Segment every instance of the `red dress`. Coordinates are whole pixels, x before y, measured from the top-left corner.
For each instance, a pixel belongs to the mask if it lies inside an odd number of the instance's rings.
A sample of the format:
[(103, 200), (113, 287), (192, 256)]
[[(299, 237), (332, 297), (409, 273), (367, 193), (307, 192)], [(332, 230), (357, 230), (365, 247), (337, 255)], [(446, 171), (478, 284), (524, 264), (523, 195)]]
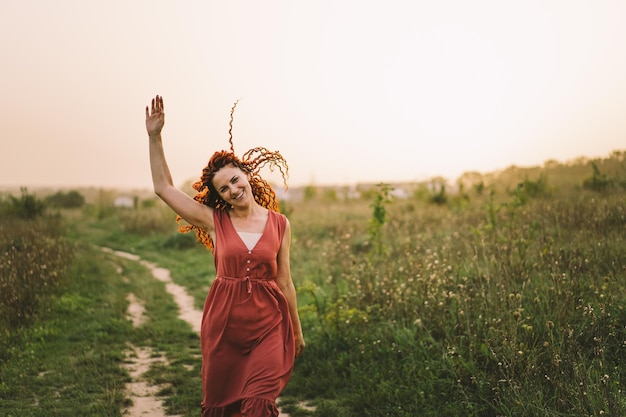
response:
[(276, 399), (290, 378), (294, 362), (295, 352), (292, 324), (286, 299), (276, 283), (277, 271), (277, 257), (286, 227), (286, 217), (270, 210), (264, 232), (254, 248), (249, 250), (237, 233), (227, 212), (214, 210), (215, 235), (216, 239), (213, 252), (216, 271), (216, 277), (210, 288), (204, 308), (201, 330), (203, 397), (202, 406), (202, 417), (223, 417), (230, 410), (240, 408), (243, 416), (258, 417), (279, 416), (275, 403)]

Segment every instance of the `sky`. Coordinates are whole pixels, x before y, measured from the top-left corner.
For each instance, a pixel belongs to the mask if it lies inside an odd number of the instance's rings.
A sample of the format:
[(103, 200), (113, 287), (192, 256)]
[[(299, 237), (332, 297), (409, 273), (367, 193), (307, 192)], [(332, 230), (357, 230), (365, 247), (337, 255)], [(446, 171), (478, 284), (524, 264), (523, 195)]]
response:
[[(466, 171), (490, 172), (512, 166), (534, 166), (551, 159), (563, 162), (580, 157), (603, 157), (626, 148), (626, 6), (625, 0), (425, 1), (371, 0), (255, 1), (0, 0), (0, 186), (151, 188), (144, 108), (156, 94), (164, 96), (166, 118), (163, 139), (167, 159), (176, 185), (197, 179), (213, 151), (227, 149), (231, 106), (238, 99), (233, 131), (236, 154), (257, 146), (280, 151), (289, 164), (289, 186), (419, 181), (439, 175), (453, 180)], [(270, 182), (278, 177), (265, 173)]]

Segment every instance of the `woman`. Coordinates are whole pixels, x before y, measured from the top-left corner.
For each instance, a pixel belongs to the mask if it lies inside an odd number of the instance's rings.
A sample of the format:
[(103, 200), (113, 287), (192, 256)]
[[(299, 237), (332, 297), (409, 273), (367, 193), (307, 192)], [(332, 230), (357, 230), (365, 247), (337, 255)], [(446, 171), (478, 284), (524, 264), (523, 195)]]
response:
[(305, 345), (297, 309), (295, 289), (291, 278), (289, 257), (291, 234), (288, 219), (279, 212), (274, 190), (258, 175), (258, 170), (268, 163), (279, 168), (285, 178), (287, 166), (281, 155), (259, 147), (247, 152), (241, 160), (235, 155), (230, 137), (231, 151), (215, 152), (204, 169), (200, 180), (194, 184), (197, 194), (192, 198), (174, 186), (165, 158), (161, 138), (161, 131), (164, 125), (163, 97), (156, 96), (146, 111), (146, 127), (149, 137), (150, 163), (155, 193), (190, 225), (181, 227), (181, 231), (195, 230), (197, 237), (213, 252), (216, 274), (205, 303), (201, 331), (203, 396), (202, 417), (247, 416), (253, 417), (278, 416), (275, 400), (289, 380), (295, 357), (300, 355)]

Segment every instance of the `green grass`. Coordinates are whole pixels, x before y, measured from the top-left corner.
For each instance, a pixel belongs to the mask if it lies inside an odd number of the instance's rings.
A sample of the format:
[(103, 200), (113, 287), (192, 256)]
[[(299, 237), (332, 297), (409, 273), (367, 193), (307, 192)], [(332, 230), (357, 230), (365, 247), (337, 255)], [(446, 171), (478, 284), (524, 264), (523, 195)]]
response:
[(62, 295), (53, 298), (39, 314), (37, 322), (31, 326), (9, 335), (9, 350), (5, 353), (0, 375), (0, 407), (7, 416), (66, 416), (121, 415), (119, 410), (125, 401), (123, 389), (127, 377), (121, 369), (120, 364), (123, 359), (122, 350), (131, 331), (130, 323), (124, 319), (125, 301), (122, 280), (117, 278), (114, 270), (96, 251), (78, 248), (79, 256), (67, 273), (73, 277)]
[[(611, 179), (611, 188), (582, 188), (582, 181), (594, 172), (587, 166), (553, 166), (551, 170), (521, 172), (506, 170), (499, 176), (485, 176), (485, 188), (466, 187), (467, 196), (447, 196), (444, 203), (434, 205), (428, 191), (386, 204), (384, 218), (373, 212), (372, 199), (343, 201), (324, 199), (288, 204), (293, 233), (292, 268), (307, 347), (296, 363), (293, 377), (281, 398), (291, 416), (540, 416), (544, 417), (626, 415), (625, 374), (626, 352), (626, 197), (623, 185), (623, 158), (619, 154), (614, 164), (597, 164)], [(151, 381), (168, 384), (163, 396), (171, 413), (196, 416), (201, 396), (198, 337), (176, 317), (176, 307), (161, 283), (135, 262), (114, 257), (79, 242), (76, 257), (59, 294), (33, 324), (17, 332), (6, 332), (1, 345), (11, 348), (2, 357), (0, 408), (16, 415), (45, 415), (41, 404), (47, 404), (46, 415), (62, 415), (62, 409), (73, 409), (73, 415), (114, 415), (125, 402), (122, 387), (128, 377), (120, 366), (127, 341), (167, 356), (170, 366), (156, 365), (150, 372)], [(66, 212), (71, 240), (132, 252), (170, 270), (173, 281), (188, 288), (200, 309), (214, 273), (211, 253), (194, 243), (194, 235), (178, 235), (172, 212), (158, 205), (137, 210), (91, 209)], [(124, 316), (129, 291), (145, 302), (150, 321), (134, 330)], [(317, 405), (314, 413), (298, 407), (301, 400)], [(379, 219), (373, 245), (371, 223), (373, 216)]]
[[(537, 199), (520, 206), (509, 204), (500, 207), (494, 223), (488, 220), (488, 211), (479, 204), (456, 212), (444, 207), (409, 208), (417, 203), (398, 202), (390, 209), (385, 258), (377, 259), (362, 255), (364, 227), (352, 229), (347, 225), (338, 233), (332, 233), (315, 248), (324, 255), (321, 271), (309, 276), (316, 286), (303, 286), (315, 294), (315, 308), (310, 311), (319, 319), (316, 326), (308, 328), (309, 347), (287, 392), (315, 398), (332, 399), (355, 415), (517, 415), (521, 416), (625, 414), (626, 406), (622, 389), (626, 381), (620, 364), (626, 359), (624, 296), (625, 283), (624, 194), (620, 192), (609, 196), (592, 193), (559, 194), (558, 198)], [(317, 415), (333, 415), (332, 406), (328, 412), (318, 411)], [(300, 225), (293, 218), (294, 231)]]
[[(198, 416), (201, 395), (199, 339), (189, 326), (177, 318), (178, 310), (163, 284), (153, 278), (148, 270), (136, 262), (115, 257), (87, 244), (78, 244), (75, 262), (66, 273), (71, 277), (60, 295), (52, 298), (38, 315), (36, 323), (19, 331), (7, 333), (2, 345), (7, 347), (0, 373), (0, 407), (7, 416), (122, 416), (120, 411), (128, 402), (125, 384), (131, 379), (121, 366), (125, 360), (124, 351), (131, 343), (136, 346), (148, 346), (168, 359), (169, 366), (157, 365), (147, 375), (154, 384), (165, 384), (163, 399), (168, 412), (185, 416)], [(149, 320), (139, 329), (134, 329), (126, 317), (127, 295), (132, 292), (144, 303)]]

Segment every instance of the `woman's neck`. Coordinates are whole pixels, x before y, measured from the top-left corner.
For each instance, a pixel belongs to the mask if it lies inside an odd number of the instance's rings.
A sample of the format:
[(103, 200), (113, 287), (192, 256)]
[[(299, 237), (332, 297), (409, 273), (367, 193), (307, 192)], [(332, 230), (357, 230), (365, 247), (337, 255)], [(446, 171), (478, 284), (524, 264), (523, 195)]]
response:
[(258, 203), (254, 202), (248, 206), (244, 207), (238, 207), (240, 208), (233, 207), (230, 212), (231, 218), (235, 218), (238, 220), (245, 221), (253, 219), (254, 217), (263, 213), (264, 209)]
[(268, 210), (255, 203), (249, 210), (242, 208), (238, 210), (231, 210), (229, 214), (232, 223), (235, 230), (239, 232), (258, 233), (262, 233), (265, 228), (268, 218)]

